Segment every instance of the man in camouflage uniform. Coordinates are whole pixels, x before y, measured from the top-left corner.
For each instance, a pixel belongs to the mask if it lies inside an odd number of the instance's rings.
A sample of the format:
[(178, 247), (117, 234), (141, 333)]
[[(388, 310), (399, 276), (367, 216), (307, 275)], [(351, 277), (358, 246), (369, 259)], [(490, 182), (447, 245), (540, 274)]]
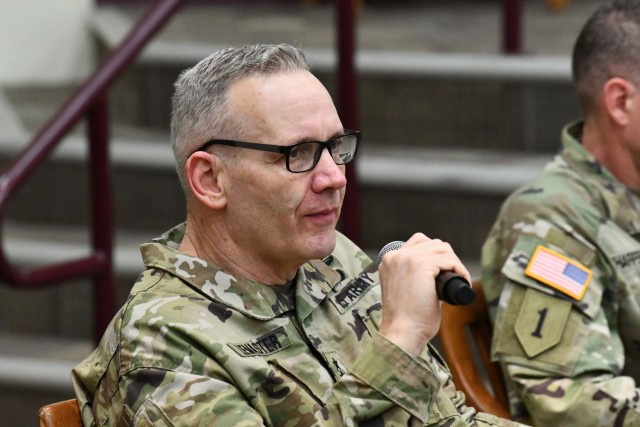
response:
[(539, 177), (510, 196), (505, 202), (483, 248), (482, 259), (482, 278), (494, 327), (492, 356), (503, 364), (513, 412), (537, 426), (640, 426), (640, 396), (637, 382), (640, 378), (640, 173), (640, 1), (617, 1), (596, 11), (582, 29), (573, 50), (573, 77), (585, 119), (566, 125), (562, 132), (562, 150), (545, 168)]
[(346, 185), (344, 164), (354, 158), (360, 133), (344, 130), (328, 92), (310, 72), (302, 52), (290, 46), (255, 45), (218, 52), (180, 75), (173, 101), (172, 136), (178, 172), (187, 200), (187, 221), (140, 249), (147, 268), (134, 286), (127, 301), (112, 322), (97, 349), (72, 371), (74, 383), (85, 425), (196, 425), (200, 426), (273, 425), (354, 425), (369, 422), (373, 425), (510, 426), (515, 424), (464, 406), (464, 396), (454, 388), (449, 371), (429, 343), (439, 329), (440, 309), (433, 280), (441, 270), (450, 270), (469, 279), (469, 275), (448, 244), (416, 233), (401, 249), (386, 254), (379, 268), (355, 245), (335, 230)]

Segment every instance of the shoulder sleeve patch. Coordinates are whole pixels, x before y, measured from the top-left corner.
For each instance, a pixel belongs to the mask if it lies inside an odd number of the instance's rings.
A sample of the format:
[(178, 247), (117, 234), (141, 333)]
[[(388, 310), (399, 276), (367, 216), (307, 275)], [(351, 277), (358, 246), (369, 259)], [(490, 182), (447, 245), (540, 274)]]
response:
[(567, 324), (572, 305), (569, 301), (562, 300), (527, 288), (514, 328), (516, 336), (527, 356), (532, 358), (557, 345), (560, 341)]
[[(543, 293), (561, 298), (569, 299), (578, 311), (593, 319), (599, 311), (603, 292), (603, 286), (592, 272), (580, 258), (576, 258), (573, 253), (568, 253), (564, 249), (545, 242), (539, 239), (522, 236), (518, 240), (503, 266), (501, 271), (504, 276), (512, 282), (530, 288), (535, 289)], [(584, 282), (582, 295), (575, 293), (571, 295), (551, 285), (546, 281), (526, 273), (537, 249), (540, 245), (572, 261), (574, 266), (577, 270), (569, 271), (581, 284), (580, 279), (584, 279), (585, 273), (589, 278), (588, 282)], [(579, 291), (579, 283), (574, 289)], [(544, 273), (539, 277), (548, 277)]]
[(538, 245), (530, 259), (526, 269), (525, 274), (542, 282), (567, 295), (578, 301), (582, 299), (586, 291), (592, 276), (592, 271), (581, 264), (561, 254), (542, 245)]
[(496, 320), (492, 345), (492, 357), (496, 360), (501, 360), (507, 363), (513, 363), (566, 376), (573, 375), (578, 360), (584, 355), (585, 347), (589, 334), (589, 326), (584, 317), (570, 300), (540, 292), (535, 289), (511, 283), (507, 284), (508, 292), (504, 294), (505, 309)]

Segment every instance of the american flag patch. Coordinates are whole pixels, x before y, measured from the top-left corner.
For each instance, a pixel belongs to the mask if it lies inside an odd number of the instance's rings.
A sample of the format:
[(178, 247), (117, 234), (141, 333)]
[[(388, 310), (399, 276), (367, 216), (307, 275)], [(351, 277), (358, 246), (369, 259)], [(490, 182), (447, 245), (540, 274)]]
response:
[(561, 254), (543, 246), (539, 245), (535, 250), (533, 255), (525, 271), (526, 275), (538, 280), (579, 301), (584, 295), (592, 276), (592, 271), (579, 263), (566, 257)]

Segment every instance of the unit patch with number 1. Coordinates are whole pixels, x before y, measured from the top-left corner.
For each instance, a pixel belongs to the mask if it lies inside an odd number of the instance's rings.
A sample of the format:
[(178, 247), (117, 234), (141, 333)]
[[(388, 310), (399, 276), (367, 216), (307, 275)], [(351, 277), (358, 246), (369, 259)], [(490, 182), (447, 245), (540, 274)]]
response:
[(566, 326), (572, 306), (571, 302), (554, 297), (531, 289), (527, 289), (515, 324), (514, 331), (526, 355), (531, 358), (553, 347), (559, 343)]

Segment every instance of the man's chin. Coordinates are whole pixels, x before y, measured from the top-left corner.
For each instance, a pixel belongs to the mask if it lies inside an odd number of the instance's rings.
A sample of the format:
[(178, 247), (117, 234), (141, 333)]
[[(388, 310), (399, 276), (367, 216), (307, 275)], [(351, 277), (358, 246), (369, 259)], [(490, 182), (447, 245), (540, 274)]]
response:
[(320, 259), (324, 258), (332, 253), (335, 248), (336, 244), (336, 238), (335, 231), (331, 229), (331, 232), (324, 233), (320, 235), (315, 236), (310, 243), (309, 248), (313, 253), (312, 259)]

